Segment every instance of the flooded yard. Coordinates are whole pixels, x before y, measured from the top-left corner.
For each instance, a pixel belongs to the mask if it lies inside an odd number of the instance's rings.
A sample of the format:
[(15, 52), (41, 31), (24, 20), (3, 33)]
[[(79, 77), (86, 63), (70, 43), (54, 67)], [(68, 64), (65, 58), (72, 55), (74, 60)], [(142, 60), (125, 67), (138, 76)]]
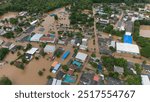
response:
[[(65, 8), (62, 8), (55, 10), (46, 14), (46, 17), (42, 19), (44, 20), (42, 24), (33, 31), (33, 32), (37, 33), (48, 34), (54, 32), (57, 38), (58, 34), (58, 30), (61, 24), (62, 25), (65, 27), (70, 25), (69, 17), (69, 13), (68, 15), (67, 11), (65, 11)], [(58, 20), (55, 20), (54, 16), (57, 15), (58, 16)], [(41, 29), (44, 28), (41, 32), (40, 28)]]

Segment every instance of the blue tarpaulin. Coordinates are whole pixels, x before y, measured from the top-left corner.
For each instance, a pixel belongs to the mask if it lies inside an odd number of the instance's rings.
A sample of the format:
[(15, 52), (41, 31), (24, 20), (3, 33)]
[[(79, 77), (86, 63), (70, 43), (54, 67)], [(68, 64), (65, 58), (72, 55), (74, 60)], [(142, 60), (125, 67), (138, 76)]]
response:
[(124, 40), (123, 38), (124, 43), (127, 43), (132, 44), (132, 36), (130, 35), (124, 35)]
[(100, 63), (98, 66), (98, 70), (101, 71), (102, 71), (102, 67)]
[(68, 56), (70, 53), (70, 51), (69, 50), (65, 52), (62, 57), (62, 60), (65, 60)]

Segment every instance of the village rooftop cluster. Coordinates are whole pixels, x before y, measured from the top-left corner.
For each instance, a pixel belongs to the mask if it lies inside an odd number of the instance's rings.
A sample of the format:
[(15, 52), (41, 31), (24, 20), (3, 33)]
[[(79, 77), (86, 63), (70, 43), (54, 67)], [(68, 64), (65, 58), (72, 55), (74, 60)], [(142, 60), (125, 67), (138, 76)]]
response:
[[(150, 20), (150, 5), (140, 4), (135, 4), (134, 6), (140, 5), (140, 9), (135, 9), (123, 3), (121, 4), (93, 4), (92, 10), (82, 10), (80, 17), (90, 21), (85, 21), (80, 19), (79, 22), (74, 23), (71, 16), (74, 9), (70, 5), (62, 8), (57, 9), (48, 13), (40, 14), (31, 14), (25, 11), (17, 13), (10, 12), (10, 18), (9, 13), (0, 18), (0, 77), (5, 76), (11, 80), (13, 84), (37, 84), (60, 85), (120, 85), (137, 84), (141, 84), (145, 85), (150, 84), (150, 59), (145, 57), (141, 53), (141, 46), (138, 45), (134, 39), (134, 32), (135, 22), (139, 20)], [(139, 29), (140, 35), (141, 36), (148, 39), (150, 38), (150, 25), (141, 25)]]

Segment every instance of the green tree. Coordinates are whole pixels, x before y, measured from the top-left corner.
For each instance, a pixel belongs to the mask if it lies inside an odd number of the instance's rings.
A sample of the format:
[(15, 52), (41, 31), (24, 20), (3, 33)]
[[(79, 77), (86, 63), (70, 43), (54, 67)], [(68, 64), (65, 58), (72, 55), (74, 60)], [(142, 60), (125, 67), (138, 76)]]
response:
[(70, 68), (66, 65), (64, 65), (63, 64), (62, 69), (67, 72), (69, 69)]
[(43, 72), (42, 71), (38, 71), (38, 75), (41, 76), (43, 75)]
[(139, 75), (128, 75), (127, 78), (126, 82), (130, 85), (141, 85), (141, 76)]
[(92, 52), (91, 57), (96, 57), (96, 55), (97, 54), (93, 53)]
[(1, 48), (0, 51), (0, 61), (2, 61), (9, 52), (10, 51), (6, 48)]
[(12, 85), (12, 84), (11, 80), (7, 77), (4, 76), (0, 78), (0, 85)]
[(58, 20), (58, 16), (56, 15), (55, 14), (54, 18), (57, 22)]
[(7, 39), (14, 38), (14, 33), (10, 31), (11, 32), (8, 32), (2, 36), (7, 38), (9, 38)]
[(15, 25), (18, 24), (18, 19), (16, 18), (10, 18), (10, 23)]

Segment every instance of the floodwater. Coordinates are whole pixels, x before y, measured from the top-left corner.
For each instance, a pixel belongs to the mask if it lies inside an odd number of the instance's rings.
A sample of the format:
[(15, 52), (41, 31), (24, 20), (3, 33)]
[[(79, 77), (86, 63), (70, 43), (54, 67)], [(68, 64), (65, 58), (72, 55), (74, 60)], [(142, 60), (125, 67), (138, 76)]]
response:
[[(58, 27), (61, 25), (65, 26), (65, 27), (70, 25), (69, 15), (68, 12), (65, 11), (65, 6), (64, 8), (60, 8), (51, 12), (48, 13), (44, 19), (43, 17), (44, 21), (41, 25), (42, 26), (37, 27), (33, 32), (37, 33), (48, 34), (52, 32), (54, 32), (57, 38), (58, 36)], [(58, 16), (58, 20), (57, 22), (54, 18), (54, 16), (49, 16), (52, 14), (56, 14)], [(38, 30), (41, 28), (43, 28), (46, 30), (42, 31)]]
[(8, 19), (17, 17), (18, 13), (19, 12), (9, 12), (7, 13), (3, 14), (5, 15), (0, 16), (0, 19), (5, 20), (3, 19)]
[[(49, 58), (50, 55), (45, 56), (44, 58), (42, 57), (38, 60), (32, 59), (29, 64), (26, 65), (24, 70), (20, 70), (20, 69), (15, 67), (14, 65), (10, 65), (9, 63), (17, 58), (17, 53), (13, 54), (9, 53), (6, 57), (3, 62), (9, 62), (7, 63), (6, 63), (2, 66), (0, 66), (0, 77), (2, 76), (6, 76), (10, 78), (12, 80), (13, 84), (18, 85), (41, 85), (46, 84), (48, 80), (47, 81), (47, 76), (52, 75), (50, 76), (55, 77), (55, 75), (51, 73), (50, 72), (51, 64), (55, 61), (50, 61)], [(44, 22), (41, 24), (42, 25), (38, 27), (32, 32), (39, 33), (47, 34), (51, 32), (55, 32), (57, 38), (58, 35), (57, 26), (58, 25), (62, 24), (66, 26), (67, 25), (68, 27), (70, 23), (69, 18), (69, 14), (65, 12), (65, 8), (61, 8), (56, 10), (55, 10), (45, 15), (48, 15), (44, 18)], [(54, 60), (60, 62), (58, 63), (66, 64), (72, 57), (73, 51), (74, 51), (71, 45), (67, 46), (61, 46), (66, 50), (64, 51), (69, 50), (71, 51), (71, 53), (66, 60), (62, 61), (61, 58), (57, 58)], [(3, 19), (15, 17), (19, 14), (18, 13), (10, 12), (9, 12), (0, 17), (0, 19)], [(57, 21), (54, 20), (54, 17), (51, 17), (50, 14), (54, 14), (53, 13), (58, 15), (59, 20)], [(9, 40), (10, 41), (14, 43), (15, 44), (20, 45), (24, 45), (24, 47), (27, 43), (16, 42), (13, 40)], [(38, 71), (42, 70), (45, 69), (43, 76), (39, 76), (38, 73)], [(37, 43), (30, 43), (34, 46), (32, 47), (38, 47), (39, 49), (39, 44)], [(43, 32), (39, 31), (39, 30), (41, 27), (45, 29)], [(7, 42), (8, 41), (8, 39), (3, 38), (1, 38)]]

